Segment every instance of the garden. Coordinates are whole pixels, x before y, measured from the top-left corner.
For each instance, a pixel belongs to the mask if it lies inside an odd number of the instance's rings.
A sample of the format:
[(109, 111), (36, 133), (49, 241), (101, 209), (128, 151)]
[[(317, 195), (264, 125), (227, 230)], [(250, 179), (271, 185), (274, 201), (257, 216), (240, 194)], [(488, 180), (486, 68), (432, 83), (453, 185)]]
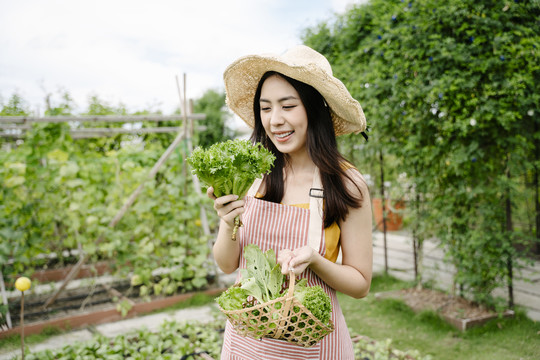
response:
[[(532, 282), (539, 275), (529, 271), (540, 258), (540, 88), (540, 3), (536, 1), (508, 1), (495, 8), (489, 1), (453, 0), (444, 4), (432, 0), (404, 1), (373, 0), (305, 30), (301, 40), (329, 58), (335, 73), (362, 104), (368, 120), (368, 141), (352, 134), (338, 138), (340, 149), (369, 179), (374, 213), (373, 230), (384, 238), (385, 258), (389, 233), (399, 229), (411, 238), (413, 278), (407, 281), (390, 275), (387, 267), (375, 275), (369, 296), (361, 301), (339, 295), (359, 359), (535, 359), (540, 353), (540, 327), (514, 299), (517, 281)], [(33, 116), (24, 99), (16, 93), (0, 103), (0, 286), (0, 352), (20, 348), (22, 328), (26, 329), (26, 359), (171, 359), (219, 359), (225, 317), (216, 309), (215, 300), (227, 287), (212, 258), (211, 249), (219, 219), (186, 160), (196, 146), (206, 147), (238, 136), (228, 125), (231, 116), (224, 108), (225, 94), (211, 89), (188, 107), (186, 99), (175, 114), (165, 115), (155, 108), (134, 112), (93, 95), (84, 111), (76, 113), (68, 91), (48, 95), (44, 117)], [(165, 321), (156, 333), (143, 328), (112, 338), (96, 335), (93, 340), (33, 353), (28, 346), (78, 328), (155, 313), (208, 306), (217, 311), (211, 323)], [(404, 298), (380, 295), (411, 291), (430, 290), (462, 302), (495, 315), (463, 331), (448, 322), (439, 309), (415, 308)], [(441, 251), (448, 279), (451, 289), (440, 289), (427, 277), (430, 245)], [(32, 287), (23, 293), (15, 289), (15, 281), (22, 276), (30, 278)]]

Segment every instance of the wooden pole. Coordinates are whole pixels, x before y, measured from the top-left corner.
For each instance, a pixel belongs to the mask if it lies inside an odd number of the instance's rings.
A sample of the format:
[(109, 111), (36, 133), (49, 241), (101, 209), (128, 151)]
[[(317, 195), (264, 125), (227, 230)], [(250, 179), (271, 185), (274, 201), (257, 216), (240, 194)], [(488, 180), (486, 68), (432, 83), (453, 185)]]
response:
[(3, 303), (6, 307), (6, 321), (8, 328), (12, 328), (11, 318), (10, 315), (8, 303), (3, 275), (2, 269), (0, 269), (0, 290), (2, 294), (2, 297)]
[(21, 326), (20, 324), (21, 330), (21, 348), (22, 360), (24, 360), (25, 355), (24, 354), (24, 291), (21, 291), (21, 307), (20, 320)]
[[(184, 90), (183, 97), (180, 91), (180, 87), (178, 81), (178, 77), (176, 77), (179, 99), (181, 106), (181, 110), (185, 117), (185, 126), (186, 136), (187, 150), (190, 154), (193, 150), (192, 138), (193, 132), (193, 123), (191, 118), (189, 115), (192, 111), (191, 107), (188, 111), (186, 95), (186, 76), (184, 73)], [(200, 209), (200, 215), (202, 228), (205, 235), (210, 235), (210, 230), (208, 220), (205, 208), (201, 204)], [(194, 185), (195, 191), (199, 194), (201, 194), (200, 182), (196, 175), (192, 174), (192, 180)], [(184, 169), (186, 169), (185, 162), (184, 163)], [(187, 124), (189, 119), (189, 125)], [(184, 175), (187, 177), (187, 174)]]
[[(0, 117), (0, 123), (17, 124), (29, 124), (35, 122), (53, 123), (72, 122), (138, 122), (149, 121), (153, 122), (168, 121), (180, 121), (184, 119), (183, 115), (98, 115), (91, 115), (89, 116), (62, 116), (40, 117), (14, 116)], [(194, 120), (203, 120), (206, 115), (204, 114), (191, 114), (187, 116)]]
[(384, 255), (385, 269), (385, 273), (388, 274), (388, 263), (387, 232), (387, 225), (386, 221), (387, 213), (386, 201), (384, 187), (384, 165), (382, 149), (379, 150), (380, 166), (380, 176), (381, 186), (380, 184), (381, 192), (382, 212), (383, 216), (382, 220), (383, 224), (383, 233)]
[[(178, 133), (178, 135), (156, 163), (147, 176), (138, 187), (131, 195), (108, 225), (110, 228), (114, 228), (135, 201), (137, 197), (143, 189), (146, 182), (151, 179), (154, 178), (160, 168), (169, 157), (173, 151), (183, 139), (185, 135), (183, 131)], [(45, 303), (43, 306), (44, 310), (53, 303), (71, 280), (76, 276), (89, 257), (89, 254), (83, 253), (76, 265), (70, 271), (62, 284)], [(105, 239), (103, 233), (96, 241), (96, 245), (100, 243)]]

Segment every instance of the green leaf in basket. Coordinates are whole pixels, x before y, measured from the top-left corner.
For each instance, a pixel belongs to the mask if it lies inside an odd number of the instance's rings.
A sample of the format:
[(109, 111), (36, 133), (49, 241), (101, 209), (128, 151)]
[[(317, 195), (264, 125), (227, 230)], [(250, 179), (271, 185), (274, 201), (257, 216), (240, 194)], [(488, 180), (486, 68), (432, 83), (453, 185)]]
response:
[(258, 281), (255, 278), (251, 277), (250, 278), (243, 280), (242, 283), (241, 288), (245, 290), (247, 294), (253, 297), (260, 303), (264, 303), (263, 293)]
[(281, 268), (279, 264), (276, 264), (271, 271), (268, 279), (267, 286), (268, 289), (270, 293), (271, 300), (278, 298), (280, 296), (280, 292), (282, 287), (283, 279), (283, 275), (281, 272)]
[(246, 269), (241, 269), (242, 283), (242, 287), (260, 303), (264, 303), (279, 297), (283, 282), (283, 276), (281, 273), (280, 265), (276, 263), (276, 255), (274, 249), (269, 249), (264, 254), (259, 247), (253, 244), (249, 244), (244, 247), (244, 257), (246, 261)]

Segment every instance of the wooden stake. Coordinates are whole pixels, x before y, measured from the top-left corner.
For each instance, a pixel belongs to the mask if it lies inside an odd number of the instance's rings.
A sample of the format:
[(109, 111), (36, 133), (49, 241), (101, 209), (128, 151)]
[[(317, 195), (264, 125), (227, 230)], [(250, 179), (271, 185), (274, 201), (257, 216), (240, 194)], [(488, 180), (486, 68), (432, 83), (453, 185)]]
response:
[(22, 360), (24, 360), (25, 355), (24, 352), (24, 291), (21, 291), (21, 311), (20, 315), (21, 331), (21, 348)]
[(3, 303), (6, 307), (6, 321), (8, 328), (12, 328), (11, 318), (10, 315), (8, 303), (5, 286), (2, 270), (0, 267), (0, 290), (2, 294), (2, 297)]
[[(190, 154), (193, 150), (193, 145), (191, 140), (193, 133), (193, 124), (191, 115), (191, 109), (188, 110), (186, 95), (186, 74), (184, 74), (184, 90), (183, 97), (180, 91), (179, 81), (178, 83), (178, 77), (176, 77), (179, 100), (181, 105), (180, 107), (182, 112), (184, 116), (184, 128), (186, 132), (186, 136), (187, 150)], [(205, 235), (210, 235), (210, 230), (208, 220), (205, 208), (201, 204), (200, 209), (200, 215), (202, 228)], [(192, 180), (194, 185), (195, 191), (199, 194), (201, 194), (200, 182), (196, 175), (192, 174)], [(184, 170), (186, 165), (184, 162)], [(189, 120), (189, 126), (187, 125)], [(187, 177), (185, 173), (183, 174)]]
[[(131, 195), (108, 225), (110, 228), (114, 228), (135, 201), (137, 197), (143, 189), (146, 182), (150, 179), (154, 178), (160, 168), (169, 157), (177, 146), (184, 139), (185, 134), (182, 130), (156, 163), (152, 169), (136, 190)], [(60, 294), (66, 287), (69, 282), (77, 275), (82, 267), (89, 258), (89, 254), (83, 253), (76, 265), (71, 270), (62, 284), (45, 303), (42, 308), (45, 309), (51, 305), (56, 300)], [(103, 233), (95, 242), (96, 245), (100, 243), (105, 239)]]

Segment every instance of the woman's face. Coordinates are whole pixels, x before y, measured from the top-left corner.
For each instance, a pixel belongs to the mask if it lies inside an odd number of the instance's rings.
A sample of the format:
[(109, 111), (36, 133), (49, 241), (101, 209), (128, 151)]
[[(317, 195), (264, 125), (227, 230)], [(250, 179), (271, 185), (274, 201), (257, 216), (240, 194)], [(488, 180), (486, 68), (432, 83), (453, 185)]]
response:
[(284, 79), (276, 74), (266, 79), (262, 86), (260, 100), (260, 113), (262, 124), (269, 138), (280, 152), (291, 155), (306, 150), (308, 120), (306, 111), (298, 93), (293, 86)]

